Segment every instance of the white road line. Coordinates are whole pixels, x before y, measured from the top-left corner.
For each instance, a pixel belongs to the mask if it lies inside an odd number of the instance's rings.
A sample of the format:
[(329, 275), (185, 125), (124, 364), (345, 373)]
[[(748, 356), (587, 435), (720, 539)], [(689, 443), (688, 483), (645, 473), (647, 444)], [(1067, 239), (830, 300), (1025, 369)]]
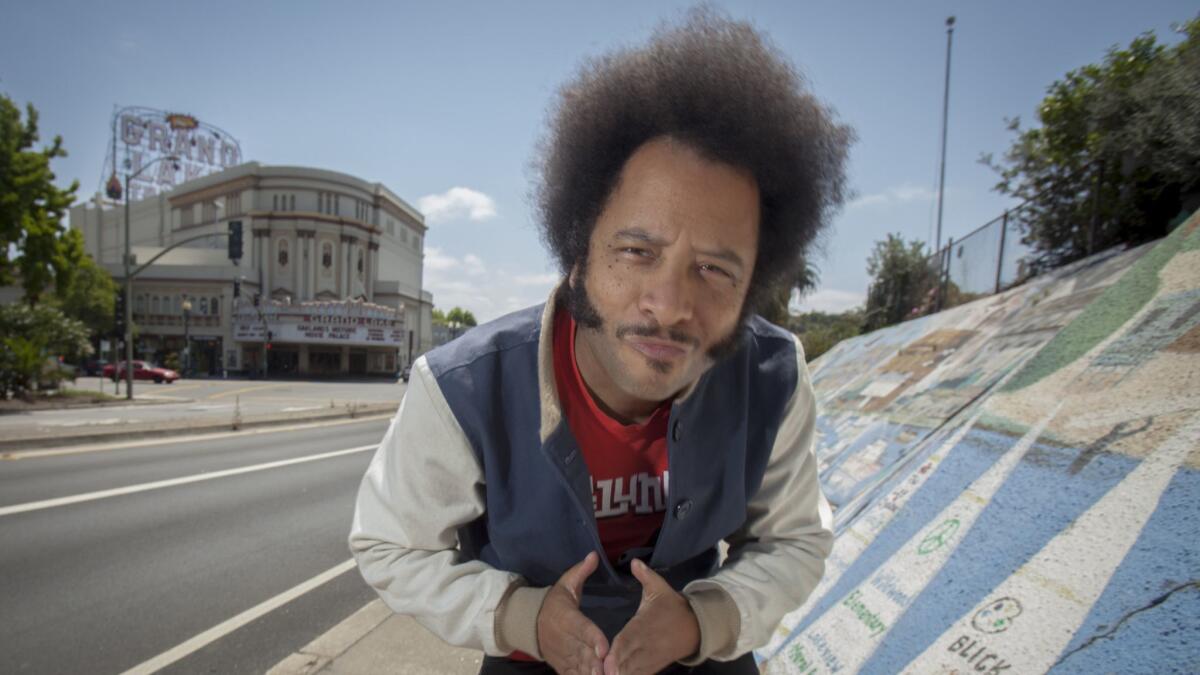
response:
[(322, 460), (375, 449), (379, 444), (371, 444), (351, 448), (265, 463), (162, 480), (99, 491), (8, 506), (0, 507), (0, 517), (73, 504), (187, 484), (314, 461)]
[(122, 675), (144, 675), (156, 672), (184, 658), (215, 641), (335, 578), (355, 567), (354, 559), (349, 559), (288, 590), (273, 597), (130, 669)]
[(394, 413), (381, 414), (351, 419), (338, 419), (285, 426), (274, 426), (248, 429), (239, 431), (226, 431), (184, 436), (172, 436), (131, 441), (123, 441), (33, 450), (0, 453), (0, 460), (16, 460), (104, 451), (179, 443), (221, 439), (239, 436), (245, 436), (301, 430), (320, 427), (328, 427), (376, 421), (393, 417)]

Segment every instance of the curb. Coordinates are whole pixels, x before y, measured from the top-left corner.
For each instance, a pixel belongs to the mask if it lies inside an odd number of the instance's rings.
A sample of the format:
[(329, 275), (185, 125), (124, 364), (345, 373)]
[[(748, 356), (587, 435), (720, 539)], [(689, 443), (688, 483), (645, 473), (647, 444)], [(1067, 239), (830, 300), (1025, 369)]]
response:
[(381, 672), (401, 672), (419, 675), (477, 675), (482, 663), (483, 653), (478, 650), (449, 646), (409, 616), (395, 615), (381, 600), (376, 599), (298, 651), (288, 656), (266, 672), (270, 675), (374, 675)]
[(346, 406), (306, 415), (273, 415), (240, 420), (236, 425), (231, 421), (185, 422), (172, 426), (170, 422), (158, 424), (140, 424), (75, 434), (62, 434), (57, 431), (22, 437), (11, 437), (0, 440), (0, 451), (24, 450), (85, 444), (224, 431), (236, 431), (251, 428), (307, 422), (363, 417), (396, 412), (399, 402), (380, 404), (370, 404), (352, 407)]
[(390, 617), (393, 612), (378, 599), (367, 604), (352, 615), (296, 652), (290, 655), (267, 671), (267, 675), (309, 675), (319, 672), (347, 651)]

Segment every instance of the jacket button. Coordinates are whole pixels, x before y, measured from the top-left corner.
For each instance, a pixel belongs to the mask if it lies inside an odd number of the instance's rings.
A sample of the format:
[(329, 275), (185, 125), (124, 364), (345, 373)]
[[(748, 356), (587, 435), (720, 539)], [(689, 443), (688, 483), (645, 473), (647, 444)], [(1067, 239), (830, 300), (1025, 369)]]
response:
[(692, 500), (688, 499), (684, 499), (678, 503), (675, 508), (675, 515), (678, 520), (684, 520), (692, 508)]
[(681, 432), (681, 426), (680, 421), (676, 420), (673, 425), (672, 430), (672, 437), (673, 441), (677, 442), (680, 440)]

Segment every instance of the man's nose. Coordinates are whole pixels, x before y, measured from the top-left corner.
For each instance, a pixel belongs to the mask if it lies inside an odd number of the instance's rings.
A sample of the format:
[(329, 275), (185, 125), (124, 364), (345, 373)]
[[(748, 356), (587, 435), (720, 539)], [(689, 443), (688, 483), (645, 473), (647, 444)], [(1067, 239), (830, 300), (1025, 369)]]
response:
[(639, 300), (639, 308), (643, 314), (665, 327), (669, 327), (688, 321), (692, 318), (694, 309), (694, 292), (692, 280), (689, 275), (690, 267), (685, 264), (662, 264), (656, 272), (647, 279)]

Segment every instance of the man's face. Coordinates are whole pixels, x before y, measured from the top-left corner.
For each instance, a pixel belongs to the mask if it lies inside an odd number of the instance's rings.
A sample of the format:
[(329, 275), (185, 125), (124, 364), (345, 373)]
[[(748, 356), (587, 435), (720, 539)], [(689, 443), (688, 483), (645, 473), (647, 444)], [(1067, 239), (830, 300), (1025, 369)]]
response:
[[(587, 385), (602, 405), (618, 418), (636, 421), (701, 376), (714, 363), (709, 351), (728, 343), (736, 331), (756, 260), (760, 198), (753, 176), (734, 167), (707, 159), (680, 142), (662, 138), (643, 144), (626, 162), (618, 183), (592, 230), (586, 268), (573, 270), (570, 280), (577, 301), (572, 304), (580, 325), (576, 340), (576, 361)], [(591, 310), (592, 317), (580, 316), (580, 307)]]

